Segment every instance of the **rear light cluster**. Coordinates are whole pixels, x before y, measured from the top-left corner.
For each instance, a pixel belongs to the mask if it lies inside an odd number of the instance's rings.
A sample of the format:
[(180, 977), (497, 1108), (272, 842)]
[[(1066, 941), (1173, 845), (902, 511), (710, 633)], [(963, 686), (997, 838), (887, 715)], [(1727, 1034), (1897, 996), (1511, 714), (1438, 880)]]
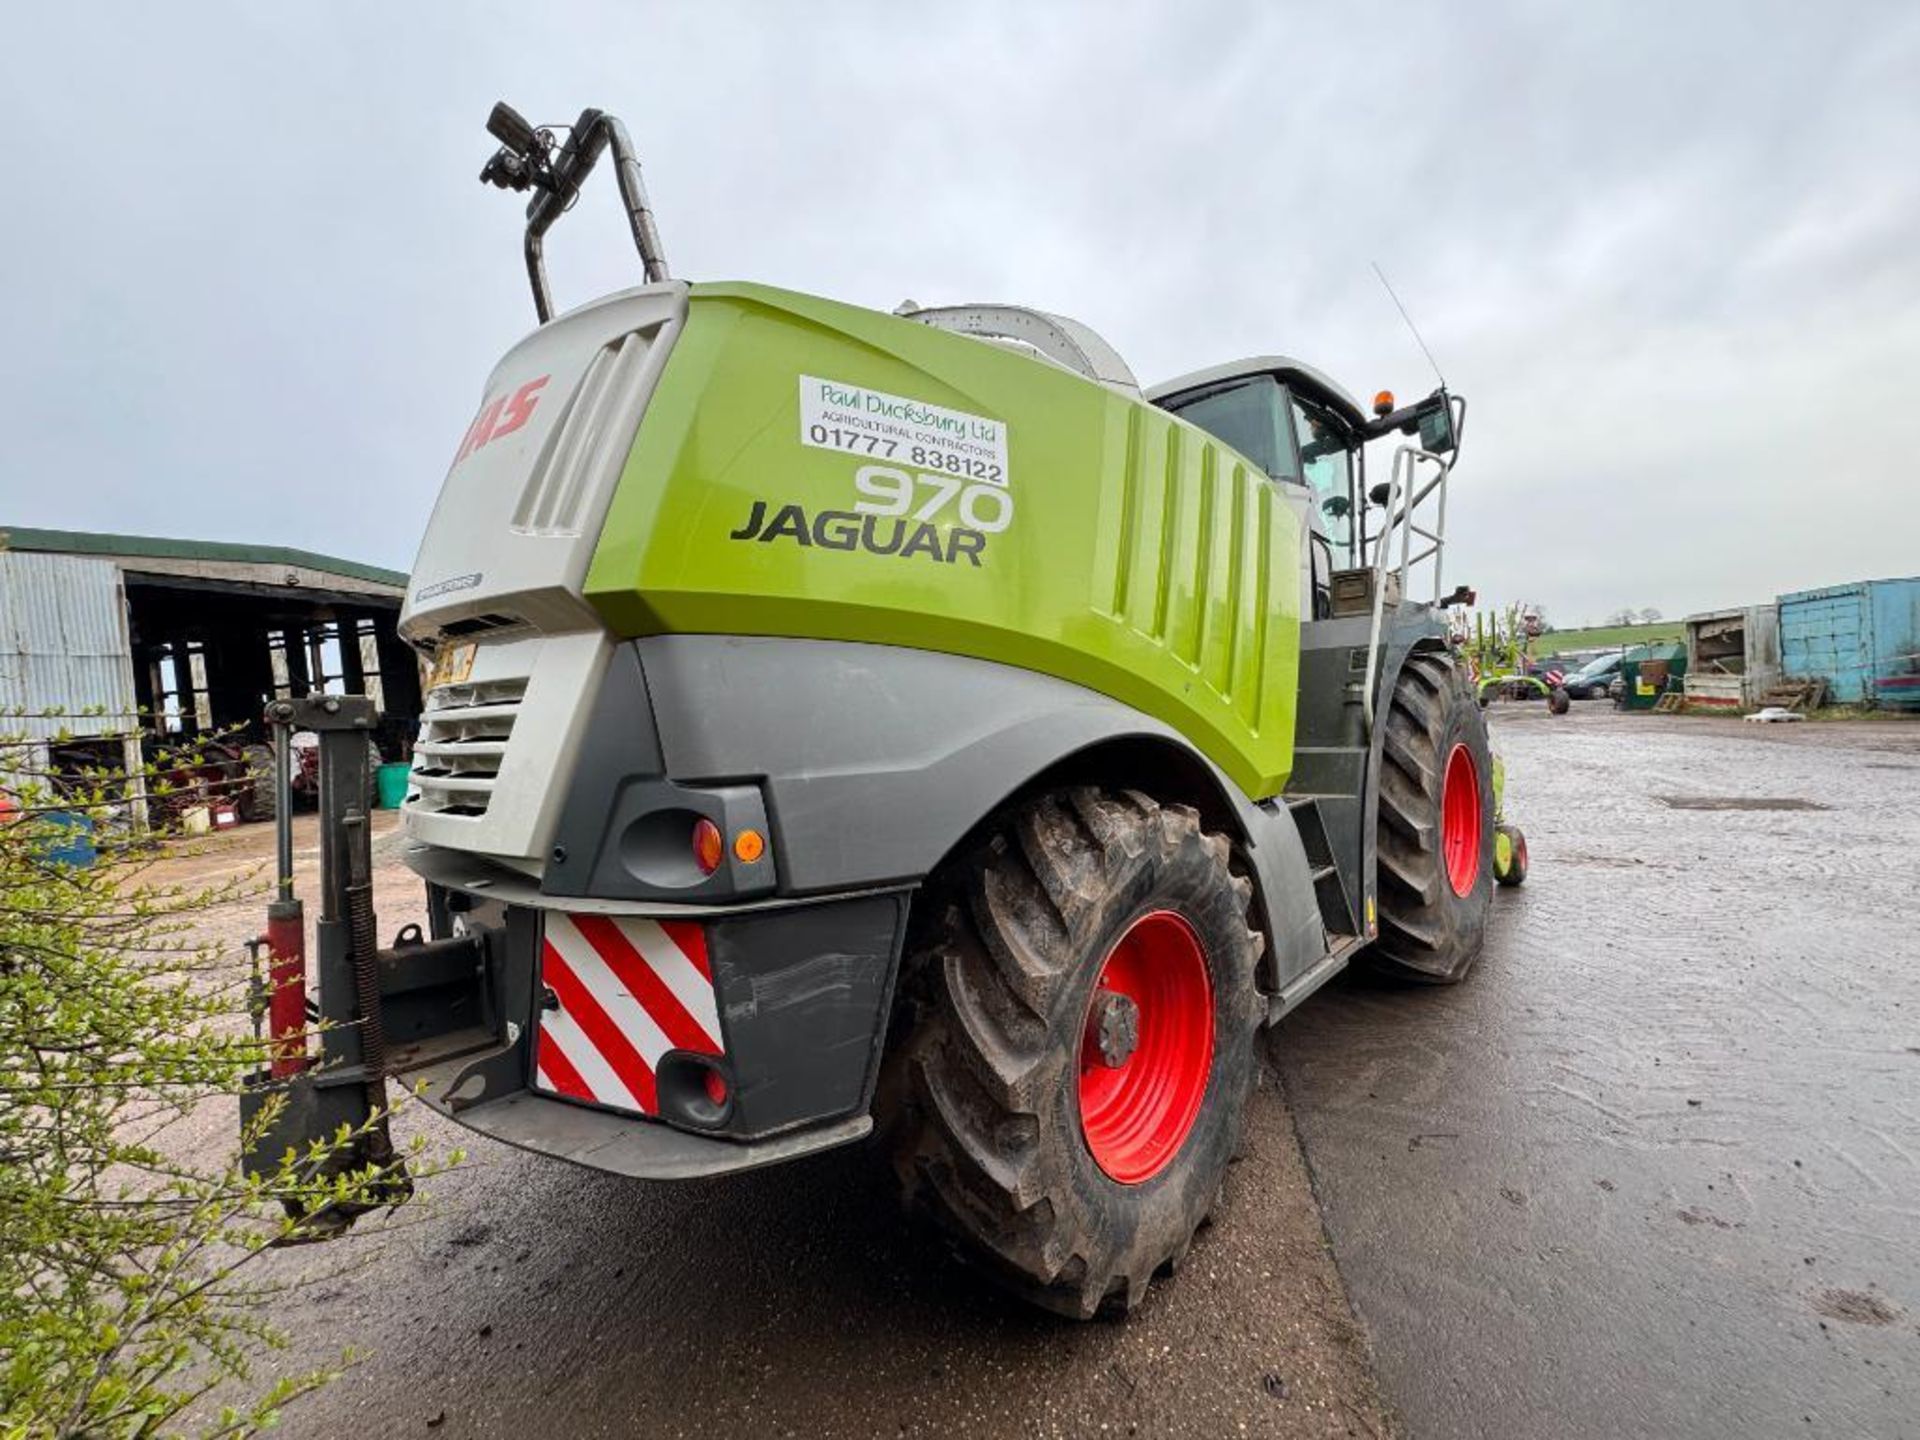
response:
[[(726, 841), (720, 829), (710, 818), (698, 817), (692, 827), (691, 846), (694, 861), (702, 876), (711, 876), (719, 869), (726, 855)], [(744, 827), (734, 836), (732, 848), (735, 855), (741, 862), (750, 864), (759, 860), (765, 852), (765, 840), (759, 831)]]
[(692, 849), (695, 862), (701, 873), (709, 876), (717, 871), (724, 857), (724, 839), (718, 826), (709, 818), (701, 817), (695, 821), (692, 832)]

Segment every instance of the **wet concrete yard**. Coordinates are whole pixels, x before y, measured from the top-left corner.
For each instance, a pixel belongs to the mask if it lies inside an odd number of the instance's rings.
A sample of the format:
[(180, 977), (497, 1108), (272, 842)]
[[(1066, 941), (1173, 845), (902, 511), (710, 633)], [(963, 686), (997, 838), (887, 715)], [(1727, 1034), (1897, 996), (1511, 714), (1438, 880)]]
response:
[(1488, 951), (1466, 986), (1422, 993), (1345, 979), (1287, 1021), (1274, 1038), (1337, 1258), (1377, 1350), (1382, 1385), (1415, 1436), (1920, 1436), (1920, 724), (1758, 726), (1738, 721), (1623, 715), (1589, 704), (1558, 722), (1533, 707), (1496, 710), (1494, 743), (1506, 755), (1513, 813), (1528, 831), (1534, 873), (1525, 889), (1500, 895)]
[[(1525, 890), (1501, 893), (1482, 965), (1462, 988), (1418, 991), (1344, 978), (1281, 1025), (1223, 1223), (1204, 1232), (1185, 1269), (1129, 1325), (1070, 1326), (1006, 1303), (895, 1218), (877, 1167), (859, 1150), (700, 1186), (645, 1186), (478, 1142), (472, 1163), (382, 1236), (271, 1257), (278, 1275), (348, 1268), (286, 1296), (276, 1311), (300, 1336), (276, 1371), (323, 1361), (351, 1344), (369, 1355), (347, 1378), (287, 1412), (286, 1435), (874, 1435), (1920, 1436), (1920, 725), (1759, 725), (1635, 716), (1584, 703), (1560, 721), (1533, 707), (1495, 711), (1515, 817), (1527, 826), (1535, 873)], [(383, 930), (409, 918), (414, 886), (392, 865), (382, 869)], [(462, 1131), (420, 1116), (441, 1144), (473, 1143)]]

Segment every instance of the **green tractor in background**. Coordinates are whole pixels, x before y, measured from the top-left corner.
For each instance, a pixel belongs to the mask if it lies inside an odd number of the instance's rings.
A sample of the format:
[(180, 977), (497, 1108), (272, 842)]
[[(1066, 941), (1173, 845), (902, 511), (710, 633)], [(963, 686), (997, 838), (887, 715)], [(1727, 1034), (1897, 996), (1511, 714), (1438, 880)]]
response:
[(1483, 704), (1492, 698), (1519, 699), (1536, 694), (1547, 701), (1550, 712), (1559, 716), (1569, 709), (1568, 695), (1557, 685), (1557, 677), (1536, 673), (1532, 647), (1545, 628), (1537, 611), (1512, 603), (1494, 614), (1473, 611), (1469, 628), (1464, 612), (1455, 615), (1454, 634)]

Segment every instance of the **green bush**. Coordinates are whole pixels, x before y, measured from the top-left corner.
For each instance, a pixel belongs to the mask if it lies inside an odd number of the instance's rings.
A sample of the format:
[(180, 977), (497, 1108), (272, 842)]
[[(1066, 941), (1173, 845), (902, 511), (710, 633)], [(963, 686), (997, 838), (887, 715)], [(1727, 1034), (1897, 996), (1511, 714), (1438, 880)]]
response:
[[(245, 1435), (272, 1424), (281, 1405), (332, 1377), (326, 1369), (261, 1380), (252, 1367), (265, 1354), (286, 1348), (249, 1268), (269, 1244), (298, 1236), (283, 1204), (302, 1214), (375, 1196), (378, 1176), (364, 1169), (328, 1175), (327, 1154), (288, 1157), (272, 1177), (247, 1176), (231, 1143), (212, 1155), (183, 1154), (172, 1128), (195, 1109), (236, 1095), (264, 1052), (247, 1018), (249, 985), (231, 937), (209, 938), (205, 911), (249, 894), (251, 877), (197, 889), (152, 882), (146, 874), (157, 842), (132, 824), (131, 778), (104, 766), (38, 774), (30, 758), (45, 749), (0, 734), (0, 1177), (0, 1435), (11, 1437)], [(174, 813), (181, 755), (143, 771), (154, 815)], [(90, 825), (97, 854), (89, 866), (61, 862), (60, 849)]]

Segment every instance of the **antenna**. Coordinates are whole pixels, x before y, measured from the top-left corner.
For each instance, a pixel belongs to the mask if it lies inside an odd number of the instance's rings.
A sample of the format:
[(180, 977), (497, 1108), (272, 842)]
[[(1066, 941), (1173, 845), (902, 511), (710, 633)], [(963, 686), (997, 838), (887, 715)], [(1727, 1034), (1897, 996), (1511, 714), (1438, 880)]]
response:
[(1371, 261), (1372, 268), (1399, 312), (1407, 327), (1433, 369), (1442, 389), (1447, 389), (1447, 384), (1438, 364), (1407, 311), (1377, 261)]

